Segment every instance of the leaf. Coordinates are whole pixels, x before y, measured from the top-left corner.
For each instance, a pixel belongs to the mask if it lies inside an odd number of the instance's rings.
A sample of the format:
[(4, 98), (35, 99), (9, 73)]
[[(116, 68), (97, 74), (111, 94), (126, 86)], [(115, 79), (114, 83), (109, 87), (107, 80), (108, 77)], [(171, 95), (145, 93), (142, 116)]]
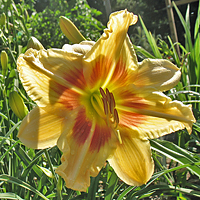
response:
[(193, 47), (192, 46), (192, 42), (191, 37), (190, 30), (187, 23), (186, 22), (183, 17), (181, 13), (178, 8), (174, 2), (172, 2), (173, 5), (176, 11), (183, 26), (186, 34), (186, 40), (188, 47), (188, 51), (191, 51)]
[(0, 180), (6, 182), (7, 182), (18, 185), (19, 186), (29, 190), (33, 192), (41, 197), (46, 200), (48, 200), (48, 198), (47, 198), (41, 193), (30, 185), (23, 181), (17, 178), (4, 174), (2, 175), (0, 175)]
[(40, 168), (46, 175), (47, 176), (50, 178), (54, 178), (54, 176), (51, 171), (46, 168), (42, 167), (38, 165), (37, 164), (38, 168)]
[(156, 58), (158, 58), (162, 59), (162, 56), (159, 50), (154, 37), (152, 36), (151, 32), (148, 31), (141, 17), (139, 16), (140, 21), (146, 35), (147, 39), (149, 43)]
[(198, 121), (194, 123), (193, 126), (196, 131), (200, 132), (200, 122)]
[(44, 152), (44, 150), (41, 150), (37, 152), (35, 156), (30, 162), (27, 167), (23, 172), (21, 176), (21, 177), (25, 177), (24, 178), (28, 175), (29, 172), (37, 162), (40, 157), (41, 157)]
[(131, 200), (133, 197), (137, 197), (137, 200), (139, 196), (140, 197), (142, 198), (145, 193), (145, 195), (146, 197), (149, 192), (150, 194), (151, 195), (155, 195), (156, 192), (163, 193), (168, 191), (168, 192), (172, 191), (170, 192), (180, 192), (197, 197), (200, 197), (200, 192), (192, 189), (185, 188), (173, 186), (163, 185), (152, 185), (149, 187), (147, 187), (141, 190), (135, 192), (130, 196), (132, 197)]
[(153, 173), (155, 174), (151, 177), (150, 181), (146, 184), (146, 188), (148, 186), (158, 178), (163, 175), (167, 174), (167, 173), (182, 169), (193, 165), (200, 165), (200, 160), (199, 162), (184, 164), (185, 165), (180, 165), (176, 167), (160, 171), (156, 173)]
[(15, 124), (14, 125), (6, 134), (4, 137), (6, 138), (2, 139), (2, 140), (0, 144), (0, 150), (4, 144), (4, 143), (7, 137), (9, 139), (10, 136), (13, 132), (21, 123), (21, 121)]
[(24, 199), (13, 193), (3, 193), (1, 194), (0, 192), (0, 199), (7, 199), (20, 200), (24, 200)]
[[(22, 146), (17, 146), (15, 152), (16, 154), (23, 163), (27, 166), (31, 163), (31, 160), (27, 153), (20, 147)], [(40, 177), (42, 176), (42, 173), (40, 169), (37, 168), (39, 167), (33, 166), (32, 168), (36, 174)]]
[(191, 163), (199, 162), (200, 160), (195, 159), (192, 153), (172, 143), (168, 141), (161, 140), (155, 139), (157, 140), (150, 140), (151, 145), (152, 149), (172, 159), (181, 164), (186, 164), (190, 163), (192, 165), (187, 167), (190, 171), (199, 177), (200, 177), (200, 168), (198, 165), (194, 165)]
[[(7, 154), (10, 153), (11, 150), (14, 149), (15, 146), (21, 142), (19, 140), (17, 141), (7, 150), (6, 151), (0, 158), (0, 162), (2, 162), (2, 161)], [(5, 140), (5, 139), (6, 138), (2, 139)]]
[(136, 52), (140, 52), (142, 54), (147, 58), (150, 58), (155, 59), (156, 57), (151, 54), (143, 48), (141, 46), (137, 46), (133, 45)]
[(127, 195), (129, 192), (133, 191), (135, 191), (133, 190), (137, 187), (131, 186), (130, 186), (124, 190), (119, 196), (117, 199), (118, 200), (120, 200), (124, 198), (126, 194)]
[(115, 191), (115, 188), (117, 184), (118, 180), (118, 178), (115, 172), (113, 170), (112, 173), (108, 182), (108, 187), (106, 188), (105, 199), (106, 200), (110, 200), (113, 195)]
[[(173, 57), (177, 66), (180, 67), (180, 61), (179, 57), (175, 48), (175, 43), (174, 45), (170, 37), (168, 35), (168, 39), (170, 43), (172, 49), (173, 55)], [(176, 45), (178, 45), (177, 43)]]
[(88, 190), (87, 200), (94, 199), (95, 199), (96, 195), (97, 190), (98, 192), (98, 186), (100, 175), (102, 173), (100, 173), (95, 177), (91, 177), (91, 182), (90, 186)]

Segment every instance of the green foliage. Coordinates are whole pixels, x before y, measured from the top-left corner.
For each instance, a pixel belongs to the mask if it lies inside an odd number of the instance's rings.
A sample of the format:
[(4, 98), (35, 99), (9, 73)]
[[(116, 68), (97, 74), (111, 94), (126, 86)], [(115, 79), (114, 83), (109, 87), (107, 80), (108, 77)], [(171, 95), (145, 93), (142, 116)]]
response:
[[(86, 0), (81, 0), (83, 1), (77, 0), (66, 1), (56, 0), (49, 0), (47, 5), (42, 12), (38, 12), (34, 9), (31, 10), (31, 14), (29, 22), (31, 25), (30, 29), (31, 35), (35, 37), (43, 44), (45, 48), (50, 48), (52, 47), (57, 48), (61, 48), (62, 45), (69, 42), (60, 29), (58, 21), (60, 16), (64, 16), (68, 18), (75, 23), (75, 24), (81, 32), (87, 39), (96, 40), (99, 38), (104, 27), (99, 21), (94, 18), (101, 14), (100, 12), (95, 9), (91, 9)], [(28, 4), (24, 4), (25, 8)]]
[[(200, 137), (199, 104), (200, 88), (199, 81), (200, 59), (199, 55), (200, 51), (199, 41), (200, 7), (198, 11), (198, 15), (195, 26), (194, 35), (191, 35), (187, 10), (186, 19), (184, 19), (177, 8), (176, 9), (185, 30), (185, 37), (186, 41), (185, 46), (178, 44), (173, 44), (169, 36), (167, 42), (155, 36), (149, 32), (141, 18), (142, 29), (138, 27), (138, 36), (132, 38), (136, 43), (135, 48), (140, 58), (165, 58), (170, 60), (182, 69), (182, 79), (178, 86), (170, 91), (167, 95), (185, 103), (192, 103), (194, 111), (197, 121), (194, 125), (192, 134), (189, 136), (185, 130), (176, 133), (176, 137), (172, 135), (173, 138), (166, 138), (174, 142), (159, 140), (151, 140), (152, 152), (155, 163), (155, 172), (150, 181), (145, 185), (138, 187), (128, 186), (119, 179), (108, 163), (95, 178), (91, 177), (91, 185), (86, 192), (80, 192), (69, 189), (64, 186), (64, 181), (56, 174), (54, 170), (61, 162), (61, 153), (57, 147), (52, 148), (45, 150), (34, 150), (26, 147), (18, 140), (17, 135), (21, 120), (14, 114), (9, 105), (9, 94), (14, 91), (18, 93), (30, 111), (33, 108), (34, 104), (26, 94), (20, 82), (16, 68), (16, 60), (20, 53), (25, 51), (28, 40), (32, 35), (41, 41), (45, 48), (54, 47), (60, 48), (63, 44), (68, 42), (60, 30), (58, 23), (59, 17), (63, 15), (71, 19), (80, 30), (85, 37), (94, 40), (98, 39), (103, 28), (102, 24), (94, 18), (100, 14), (98, 11), (90, 8), (86, 1), (82, 0), (70, 1), (50, 1), (42, 12), (36, 12), (33, 0), (28, 0), (21, 4), (16, 4), (11, 0), (0, 0), (0, 14), (5, 13), (6, 21), (0, 25), (0, 51), (5, 51), (8, 55), (7, 71), (2, 73), (2, 68), (0, 68), (0, 181), (0, 199), (75, 199), (104, 199), (108, 200), (115, 199), (119, 200), (124, 199), (149, 199), (158, 197), (162, 199), (190, 199), (200, 197), (200, 183), (199, 179), (200, 175)], [(180, 57), (177, 52), (177, 45), (181, 50)], [(193, 37), (194, 44), (191, 37)]]

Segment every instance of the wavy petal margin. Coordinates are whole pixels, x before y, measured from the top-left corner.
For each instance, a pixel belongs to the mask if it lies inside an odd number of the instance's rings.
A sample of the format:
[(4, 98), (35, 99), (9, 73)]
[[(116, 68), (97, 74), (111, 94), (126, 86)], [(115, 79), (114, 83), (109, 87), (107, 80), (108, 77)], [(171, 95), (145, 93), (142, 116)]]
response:
[(108, 28), (104, 30), (104, 32), (102, 36), (85, 56), (84, 59), (84, 69), (83, 73), (89, 87), (95, 90), (100, 87), (104, 88), (109, 82), (115, 70), (117, 63), (119, 60), (120, 53), (126, 37), (129, 26), (137, 22), (137, 16), (130, 13), (126, 10), (117, 12), (110, 14), (110, 19), (108, 23)]
[(42, 50), (38, 51), (34, 49), (28, 49), (25, 54), (20, 55), (17, 62), (19, 74), (24, 87), (30, 97), (40, 106), (45, 106), (48, 104), (53, 104), (57, 102), (62, 94), (66, 89), (70, 89), (79, 94), (82, 93), (86, 85), (83, 75), (82, 66), (82, 57), (83, 55), (74, 51), (68, 51), (60, 49), (56, 49)]
[(62, 164), (56, 169), (56, 173), (57, 173), (64, 178), (67, 187), (75, 190), (82, 191), (86, 191), (90, 184), (90, 176), (97, 176), (109, 156), (112, 155), (116, 147), (118, 141), (116, 137), (112, 131), (103, 120), (99, 123), (100, 122), (96, 123), (95, 119), (89, 120), (86, 116), (85, 110), (82, 108), (77, 111), (77, 113), (74, 122), (65, 126), (65, 129), (62, 134), (58, 141), (57, 145), (63, 153), (61, 160)]
[(135, 137), (142, 139), (151, 139), (159, 137), (186, 128), (189, 134), (191, 133), (192, 129), (192, 124), (196, 121), (193, 115), (191, 105), (185, 105), (181, 102), (177, 101), (173, 101), (167, 96), (160, 92), (152, 92), (140, 94), (139, 90), (118, 90), (118, 95), (121, 94), (123, 101), (119, 102), (117, 106), (120, 120), (120, 125), (131, 128), (135, 133)]

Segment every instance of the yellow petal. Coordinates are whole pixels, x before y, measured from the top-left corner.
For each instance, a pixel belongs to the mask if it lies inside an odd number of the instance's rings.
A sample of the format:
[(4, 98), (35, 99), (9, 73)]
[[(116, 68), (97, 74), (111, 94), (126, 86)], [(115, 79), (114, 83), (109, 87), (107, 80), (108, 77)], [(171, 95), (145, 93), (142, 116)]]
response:
[[(36, 149), (42, 149), (54, 146), (62, 132), (62, 124), (64, 119), (67, 115), (66, 111), (63, 107), (54, 105), (53, 107), (49, 105), (49, 106), (41, 108), (37, 107), (34, 108), (23, 120), (20, 126), (19, 132), (18, 135), (19, 139), (28, 147)], [(70, 120), (67, 122), (70, 123)]]
[(134, 136), (134, 132), (127, 128), (124, 128), (119, 130), (121, 135), (122, 140), (122, 144), (118, 144), (117, 148), (115, 151), (113, 156), (108, 159), (108, 160), (110, 164), (113, 168), (116, 173), (119, 177), (121, 179), (127, 184), (136, 186), (144, 184), (149, 180), (152, 175), (154, 170), (154, 166), (153, 161), (151, 157), (151, 153), (149, 141), (147, 140), (141, 140), (135, 137)]
[(130, 90), (122, 93), (122, 90), (119, 90), (119, 94), (121, 91), (121, 95), (124, 95), (124, 101), (119, 103), (122, 104), (118, 106), (118, 111), (120, 120), (120, 124), (133, 129), (138, 138), (144, 139), (151, 138), (155, 138), (177, 131), (186, 128), (190, 134), (193, 126), (191, 125), (196, 121), (193, 115), (192, 110), (190, 105), (185, 105), (178, 101), (173, 101), (167, 96), (160, 92), (147, 93), (142, 95), (142, 94), (138, 95), (135, 89), (135, 93), (131, 93)]
[(126, 10), (125, 10), (110, 14), (110, 19), (108, 23), (108, 28), (104, 30), (102, 37), (98, 40), (91, 50), (85, 55), (84, 60), (84, 75), (87, 82), (90, 87), (96, 89), (100, 87), (104, 88), (109, 82), (115, 70), (116, 65), (118, 61), (121, 50), (124, 43), (129, 26), (137, 22), (137, 16), (130, 13)]
[[(181, 102), (176, 100), (172, 101), (169, 97), (160, 92), (154, 92), (144, 98), (150, 103), (148, 109), (144, 109), (142, 112), (147, 115), (162, 118), (164, 118), (167, 123), (164, 127), (168, 124), (170, 132), (180, 130), (186, 128), (189, 134), (191, 134), (192, 128), (193, 123), (196, 121), (193, 114), (191, 105), (186, 105)], [(167, 133), (165, 133), (161, 135), (165, 135)]]
[(73, 123), (66, 125), (63, 133), (59, 139), (57, 145), (63, 153), (61, 160), (62, 164), (57, 168), (56, 172), (64, 178), (67, 187), (76, 190), (82, 191), (86, 191), (90, 184), (90, 176), (97, 176), (100, 170), (104, 164), (109, 155), (113, 153), (113, 152), (116, 147), (117, 139), (114, 133), (112, 133), (112, 129), (108, 127), (104, 120), (100, 120), (96, 123), (95, 119), (91, 120), (86, 117), (86, 113), (84, 109), (80, 109), (77, 114), (76, 118)]
[(138, 86), (139, 87), (144, 87), (153, 88), (154, 91), (165, 91), (170, 89), (176, 85), (179, 81), (181, 76), (181, 72), (179, 68), (178, 68), (173, 64), (170, 61), (162, 59), (145, 59), (143, 62), (139, 63), (139, 66), (137, 76), (135, 77), (134, 84)]
[(86, 85), (83, 75), (81, 62), (82, 58), (82, 54), (70, 51), (64, 50), (52, 49), (46, 50), (42, 50), (38, 51), (33, 49), (29, 49), (24, 55), (22, 54), (19, 56), (17, 64), (20, 77), (24, 87), (30, 97), (40, 106), (45, 106), (48, 104), (53, 104), (59, 101), (60, 96), (64, 93), (65, 90), (69, 89), (73, 91), (78, 94), (82, 93)]
[(116, 64), (114, 71), (108, 84), (107, 87), (110, 91), (113, 91), (114, 89), (118, 89), (119, 87), (123, 87), (129, 84), (132, 84), (135, 77), (137, 73), (138, 67), (138, 63), (136, 54), (133, 48), (133, 46), (127, 34), (126, 37), (122, 46), (118, 61)]
[(94, 41), (83, 41), (79, 44), (76, 44), (72, 45), (66, 44), (62, 47), (62, 49), (67, 51), (70, 52), (70, 51), (78, 53), (84, 55), (91, 50), (92, 46), (93, 47), (95, 43)]

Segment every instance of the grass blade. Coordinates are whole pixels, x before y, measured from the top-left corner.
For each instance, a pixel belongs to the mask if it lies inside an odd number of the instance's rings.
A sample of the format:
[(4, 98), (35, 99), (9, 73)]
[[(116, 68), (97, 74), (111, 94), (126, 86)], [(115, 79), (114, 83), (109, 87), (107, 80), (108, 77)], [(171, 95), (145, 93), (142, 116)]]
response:
[(30, 185), (23, 181), (17, 178), (9, 176), (10, 175), (2, 174), (4, 175), (0, 175), (0, 180), (6, 182), (12, 183), (24, 188), (29, 190), (33, 192), (41, 197), (46, 200), (48, 200), (48, 198), (47, 198), (41, 193)]
[[(157, 140), (151, 140), (150, 142), (153, 150), (154, 150), (172, 159), (181, 164), (195, 163), (196, 162), (200, 161), (193, 157), (193, 154), (188, 151), (187, 150), (180, 147), (168, 141), (161, 140), (155, 139)], [(190, 165), (192, 166), (187, 167), (190, 171), (199, 177), (200, 177), (200, 167), (197, 165)]]
[(24, 199), (17, 195), (13, 193), (2, 193), (4, 194), (0, 194), (0, 199), (6, 199), (19, 200), (24, 200)]
[(156, 58), (161, 58), (162, 60), (162, 56), (159, 50), (155, 40), (151, 33), (148, 31), (141, 17), (139, 16), (140, 21), (146, 35), (148, 41), (154, 54)]

